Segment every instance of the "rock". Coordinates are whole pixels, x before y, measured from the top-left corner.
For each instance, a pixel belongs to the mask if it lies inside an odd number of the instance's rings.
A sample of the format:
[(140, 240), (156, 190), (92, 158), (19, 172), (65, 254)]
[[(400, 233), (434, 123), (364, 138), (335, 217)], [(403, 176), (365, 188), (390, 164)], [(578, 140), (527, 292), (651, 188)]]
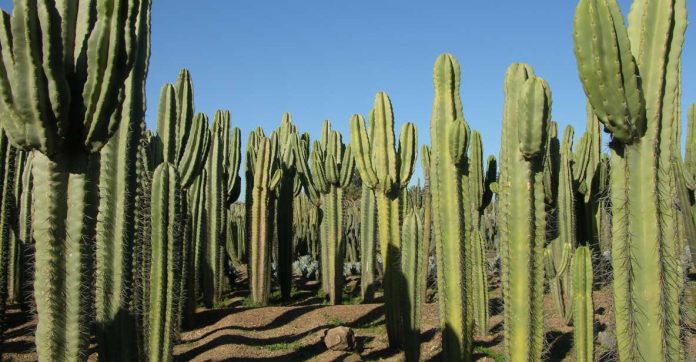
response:
[(355, 337), (354, 333), (352, 329), (344, 326), (340, 326), (327, 330), (324, 335), (324, 342), (327, 348), (331, 350), (338, 351), (349, 351), (355, 349)]
[(604, 347), (608, 349), (613, 349), (616, 345), (616, 337), (613, 331), (609, 330), (605, 331), (603, 331), (598, 333), (597, 338), (598, 343)]
[(358, 354), (353, 353), (346, 356), (341, 359), (342, 362), (362, 362), (361, 356)]

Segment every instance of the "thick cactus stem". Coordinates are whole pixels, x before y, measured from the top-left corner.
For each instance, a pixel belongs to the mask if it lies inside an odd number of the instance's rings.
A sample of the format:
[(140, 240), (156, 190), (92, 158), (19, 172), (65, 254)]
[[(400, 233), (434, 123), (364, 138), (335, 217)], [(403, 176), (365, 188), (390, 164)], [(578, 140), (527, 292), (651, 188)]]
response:
[(571, 265), (573, 296), (574, 318), (574, 335), (576, 358), (577, 362), (586, 362), (593, 361), (593, 352), (594, 334), (593, 315), (594, 311), (592, 297), (593, 276), (592, 259), (591, 251), (588, 246), (580, 246), (576, 250), (573, 256)]
[(181, 277), (181, 261), (183, 234), (183, 208), (180, 182), (175, 167), (168, 163), (163, 163), (155, 170), (153, 177), (151, 198), (152, 202), (151, 215), (152, 234), (151, 245), (152, 250), (151, 259), (150, 286), (149, 305), (150, 303), (148, 346), (147, 350), (150, 361), (171, 361), (173, 357), (174, 338), (179, 318), (178, 299), (180, 295)]

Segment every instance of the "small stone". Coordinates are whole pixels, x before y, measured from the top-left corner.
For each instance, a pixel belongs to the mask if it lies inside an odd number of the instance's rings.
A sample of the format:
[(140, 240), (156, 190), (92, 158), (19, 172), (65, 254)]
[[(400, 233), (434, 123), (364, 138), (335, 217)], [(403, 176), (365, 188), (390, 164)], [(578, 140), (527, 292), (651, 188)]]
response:
[(354, 331), (350, 328), (344, 326), (340, 326), (327, 330), (324, 335), (324, 342), (327, 348), (331, 350), (338, 351), (349, 351), (355, 349), (355, 338)]
[(598, 343), (604, 347), (608, 349), (613, 349), (616, 345), (616, 337), (613, 331), (607, 330), (608, 331), (603, 331), (598, 333), (597, 338)]
[(346, 356), (341, 359), (342, 362), (362, 362), (361, 356), (358, 354), (353, 353)]

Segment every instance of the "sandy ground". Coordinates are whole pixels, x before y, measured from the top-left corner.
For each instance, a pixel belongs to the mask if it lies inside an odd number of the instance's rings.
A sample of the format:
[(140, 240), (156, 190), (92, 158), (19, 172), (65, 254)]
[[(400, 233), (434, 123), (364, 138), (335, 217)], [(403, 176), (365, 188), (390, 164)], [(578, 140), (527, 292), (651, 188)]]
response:
[[(212, 310), (198, 309), (196, 325), (190, 330), (181, 333), (181, 340), (174, 350), (176, 361), (363, 361), (379, 360), (398, 361), (404, 358), (399, 352), (388, 348), (382, 304), (352, 304), (328, 307), (316, 294), (317, 286), (312, 283), (302, 283), (289, 302), (270, 307), (256, 308), (249, 305), (246, 291), (240, 290), (231, 293), (224, 307)], [(544, 301), (545, 320), (545, 361), (574, 361), (572, 327), (565, 326), (558, 317), (551, 297), (547, 294)], [(492, 279), (490, 294), (490, 320), (488, 336), (476, 339), (475, 356), (480, 361), (503, 361), (503, 349), (502, 302), (497, 280)], [(8, 316), (8, 328), (4, 346), (4, 361), (26, 361), (35, 360), (33, 336), (34, 321), (25, 322), (26, 318), (19, 310), (11, 310)], [(438, 328), (437, 303), (423, 304), (421, 361), (441, 361), (441, 338)], [(323, 344), (322, 336), (327, 329), (340, 325), (348, 326), (354, 329), (358, 346), (354, 352), (329, 352)], [(611, 288), (601, 287), (593, 293), (595, 312), (595, 337), (600, 332), (613, 329)], [(688, 356), (696, 356), (696, 281), (692, 273), (685, 301), (687, 320), (686, 333)], [(595, 361), (612, 361), (616, 358), (611, 349), (595, 342)], [(89, 360), (97, 359), (93, 349)]]

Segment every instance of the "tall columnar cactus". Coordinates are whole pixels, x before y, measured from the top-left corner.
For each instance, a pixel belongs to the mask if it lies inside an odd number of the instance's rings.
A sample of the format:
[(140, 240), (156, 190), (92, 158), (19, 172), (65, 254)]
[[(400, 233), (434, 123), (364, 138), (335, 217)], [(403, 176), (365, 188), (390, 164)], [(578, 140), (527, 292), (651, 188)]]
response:
[[(254, 175), (256, 158), (260, 144), (265, 136), (263, 129), (258, 127), (249, 134), (246, 146), (244, 171), (245, 181), (245, 194), (244, 203), (246, 211), (245, 216), (245, 234), (250, 237), (252, 227), (251, 222), (252, 204), (252, 200), (254, 184)], [(250, 257), (247, 254), (247, 259)]]
[(170, 361), (173, 357), (175, 327), (179, 321), (178, 299), (180, 295), (181, 279), (181, 264), (183, 236), (183, 217), (184, 213), (182, 199), (181, 187), (176, 169), (172, 164), (165, 162), (157, 167), (153, 175), (151, 201), (152, 199), (151, 219), (152, 231), (151, 248), (152, 252), (151, 257), (148, 336), (148, 360), (153, 361)]
[(593, 321), (593, 315), (594, 311), (592, 297), (593, 275), (592, 260), (591, 249), (587, 246), (581, 246), (576, 249), (572, 258), (571, 267), (572, 279), (571, 283), (573, 291), (574, 325), (574, 337), (576, 356), (576, 360), (580, 362), (589, 361), (593, 361), (594, 326)]
[(384, 272), (384, 279), (385, 314), (389, 343), (391, 347), (405, 348), (407, 342), (413, 342), (409, 334), (420, 332), (405, 329), (412, 309), (418, 307), (421, 301), (418, 293), (409, 295), (416, 299), (408, 298), (404, 307), (405, 279), (417, 280), (416, 275), (420, 271), (416, 266), (407, 271), (402, 269), (402, 249), (400, 207), (400, 198), (413, 173), (417, 154), (417, 136), (415, 126), (411, 123), (407, 123), (402, 126), (397, 150), (394, 132), (394, 119), (391, 102), (387, 94), (381, 92), (376, 95), (373, 109), (370, 113), (370, 132), (366, 130), (364, 119), (359, 115), (354, 115), (351, 120), (351, 148), (355, 156), (356, 164), (363, 183), (374, 190), (377, 203), (379, 240)]
[(15, 202), (13, 198), (14, 174), (14, 166), (17, 150), (9, 144), (8, 140), (4, 133), (0, 131), (0, 199), (3, 203), (0, 206), (0, 343), (3, 339), (5, 311), (9, 286), (12, 281), (8, 280), (10, 263), (10, 250), (13, 224), (12, 219)]
[(487, 259), (484, 240), (481, 231), (481, 220), (484, 211), (492, 199), (492, 193), (489, 185), (496, 180), (497, 174), (495, 162), (487, 164), (489, 168), (484, 173), (483, 149), (480, 132), (474, 131), (472, 135), (468, 167), (468, 176), (469, 185), (463, 185), (465, 207), (471, 213), (469, 217), (471, 221), (466, 227), (466, 241), (469, 252), (467, 256), (467, 272), (470, 276), (469, 292), (467, 305), (470, 306), (475, 328), (479, 335), (486, 335), (488, 331), (488, 321), (489, 317), (488, 306)]
[(531, 68), (524, 64), (512, 64), (508, 70), (505, 79), (505, 103), (504, 107), (499, 187), (502, 275), (504, 304), (505, 352), (510, 361), (536, 361), (541, 359), (543, 344), (543, 327), (542, 306), (544, 277), (544, 247), (546, 232), (545, 196), (543, 182), (544, 158), (547, 132), (551, 111), (551, 99), (549, 87), (544, 80), (535, 76)]
[(14, 240), (16, 244), (16, 249), (14, 274), (9, 280), (14, 280), (12, 289), (14, 290), (11, 296), (14, 302), (19, 304), (22, 311), (28, 311), (31, 306), (33, 291), (32, 287), (33, 273), (34, 244), (32, 233), (32, 195), (33, 191), (32, 186), (33, 181), (32, 172), (32, 153), (26, 153), (23, 151), (19, 151), (15, 171), (15, 191), (16, 209), (15, 207), (16, 226), (14, 232)]
[(195, 314), (198, 298), (201, 294), (201, 287), (202, 269), (204, 265), (202, 261), (205, 256), (205, 243), (207, 239), (207, 223), (205, 210), (207, 203), (207, 197), (206, 193), (208, 178), (207, 171), (203, 169), (190, 188), (188, 194), (189, 199), (188, 204), (190, 210), (191, 220), (190, 235), (192, 242), (190, 272), (188, 276), (187, 287), (188, 291), (185, 296), (186, 300), (184, 304), (183, 314), (185, 323), (192, 321)]
[(296, 128), (289, 113), (285, 113), (282, 118), (280, 127), (274, 133), (278, 136), (279, 156), (279, 165), (282, 171), (282, 176), (275, 195), (276, 204), (275, 221), (277, 229), (276, 239), (277, 243), (277, 273), (280, 286), (281, 297), (286, 300), (290, 298), (292, 285), (293, 231), (292, 222), (294, 198), (300, 191), (300, 183), (295, 164), (296, 147), (299, 147), (299, 139)]
[(35, 195), (34, 234), (36, 245), (36, 268), (43, 276), (50, 275), (50, 283), (44, 278), (36, 278), (35, 288), (38, 317), (36, 340), (39, 360), (79, 360), (85, 358), (93, 305), (90, 295), (94, 293), (93, 252), (97, 206), (97, 185), (93, 171), (98, 169), (98, 161), (89, 156), (99, 151), (116, 131), (122, 118), (121, 100), (124, 93), (124, 84), (138, 58), (148, 47), (150, 0), (104, 0), (90, 3), (64, 2), (16, 0), (12, 16), (4, 12), (0, 17), (0, 42), (2, 70), (0, 74), (0, 119), (11, 143), (25, 150), (36, 150), (34, 157), (34, 185)]
[(273, 193), (280, 182), (282, 172), (278, 164), (278, 151), (277, 138), (272, 139), (264, 138), (259, 141), (259, 147), (256, 154), (254, 176), (254, 184), (252, 196), (251, 215), (251, 230), (250, 249), (251, 253), (249, 265), (250, 273), (250, 289), (253, 302), (260, 305), (264, 305), (268, 303), (271, 287), (270, 253), (273, 222), (271, 210), (273, 203)]
[[(431, 150), (429, 146), (423, 145), (421, 148), (421, 165), (424, 178), (423, 194), (423, 198), (422, 202), (423, 206), (423, 248), (426, 260), (423, 264), (422, 278), (424, 278), (423, 282), (425, 286), (422, 291), (422, 300), (426, 300), (427, 284), (429, 265), (429, 256), (433, 246), (432, 241), (432, 228), (431, 183), (430, 179), (431, 163)], [(439, 283), (441, 278), (437, 278)]]
[(7, 256), (8, 260), (7, 273), (7, 303), (18, 303), (22, 308), (26, 308), (25, 282), (26, 282), (25, 274), (29, 261), (26, 254), (26, 247), (20, 235), (21, 220), (20, 222), (21, 198), (22, 193), (25, 188), (22, 182), (24, 178), (27, 156), (27, 152), (18, 150), (15, 153), (13, 162), (6, 166), (13, 168), (13, 177), (11, 181), (12, 191), (9, 200), (3, 200), (3, 203), (11, 203), (11, 231)]
[(576, 10), (574, 25), (575, 54), (583, 87), (595, 114), (611, 134), (611, 175), (610, 195), (612, 206), (612, 261), (614, 281), (614, 302), (619, 360), (663, 361), (682, 358), (684, 351), (681, 341), (681, 320), (679, 305), (683, 279), (678, 247), (679, 233), (677, 226), (679, 213), (675, 200), (674, 175), (671, 169), (678, 148), (674, 143), (674, 130), (678, 123), (681, 87), (681, 55), (686, 25), (686, 6), (684, 0), (644, 0), (634, 2), (628, 15), (629, 24), (627, 28), (616, 0), (580, 0)]
[(363, 183), (361, 192), (360, 211), (360, 240), (361, 284), (361, 299), (363, 303), (369, 303), (373, 301), (376, 287), (375, 283), (376, 251), (377, 222), (376, 213), (376, 203), (374, 191)]
[(207, 188), (206, 195), (207, 200), (206, 213), (207, 228), (203, 264), (198, 266), (203, 269), (202, 278), (203, 300), (207, 307), (212, 307), (221, 300), (224, 289), (224, 280), (223, 275), (225, 268), (224, 247), (226, 240), (226, 214), (227, 206), (226, 202), (228, 181), (226, 172), (227, 168), (226, 161), (228, 157), (230, 130), (230, 111), (217, 111), (214, 118), (211, 139), (211, 143), (207, 158), (206, 170), (208, 178), (206, 184)]
[(423, 238), (423, 226), (419, 212), (412, 206), (403, 222), (401, 251), (400, 249), (401, 267), (400, 278), (404, 279), (404, 298), (398, 302), (405, 303), (403, 318), (405, 356), (407, 361), (420, 361), (420, 345), (421, 307), (425, 284), (425, 276), (423, 272), (427, 270), (428, 256), (427, 246)]
[[(690, 227), (696, 223), (696, 204), (694, 194), (696, 187), (696, 104), (691, 104), (688, 110), (687, 119), (686, 150), (683, 168), (681, 172), (682, 179), (688, 189), (690, 196), (690, 216), (692, 219)], [(689, 237), (689, 246), (692, 259), (692, 263), (696, 265), (696, 237)], [(684, 201), (682, 205), (688, 205)], [(688, 225), (688, 220), (684, 222)]]
[[(351, 149), (346, 147), (339, 132), (331, 130), (331, 123), (325, 120), (322, 131), (321, 141), (315, 141), (310, 156), (310, 168), (302, 162), (297, 163), (301, 173), (305, 175), (303, 182), (308, 195), (312, 202), (322, 207), (321, 227), (321, 264), (322, 286), (332, 304), (338, 304), (342, 303), (343, 281), (343, 260), (345, 247), (343, 213), (343, 189), (349, 185), (355, 168), (355, 163)], [(296, 147), (297, 152), (296, 160), (307, 160), (305, 147)]]
[(463, 195), (463, 177), (469, 138), (469, 129), (464, 119), (461, 100), (459, 95), (460, 77), (459, 64), (451, 54), (444, 54), (439, 56), (435, 63), (434, 74), (435, 95), (431, 120), (431, 138), (430, 177), (433, 215), (432, 226), (436, 252), (436, 258), (441, 328), (443, 329), (443, 354), (445, 359), (454, 361), (471, 360), (473, 344), (473, 318), (467, 310), (466, 297), (470, 286), (465, 283), (465, 258), (467, 254), (464, 241), (467, 212), (465, 212), (462, 198), (451, 195)]
[(573, 302), (569, 296), (571, 292), (568, 284), (570, 273), (570, 263), (573, 250), (577, 244), (576, 237), (576, 212), (575, 191), (572, 164), (573, 155), (572, 146), (574, 130), (571, 126), (567, 126), (564, 131), (560, 153), (560, 157), (556, 196), (556, 213), (558, 236), (552, 240), (546, 248), (545, 255), (546, 272), (552, 295), (560, 316), (566, 324), (570, 323), (572, 316), (572, 307), (568, 304)]
[(118, 110), (121, 120), (118, 130), (100, 151), (99, 190), (99, 205), (96, 228), (96, 302), (97, 342), (99, 354), (104, 361), (115, 360), (128, 360), (136, 358), (137, 342), (133, 336), (136, 327), (133, 323), (134, 317), (140, 311), (132, 309), (133, 271), (133, 256), (136, 228), (134, 220), (136, 215), (137, 166), (138, 149), (145, 126), (145, 80), (148, 72), (150, 35), (147, 26), (148, 18), (141, 15), (136, 26), (141, 42), (131, 71), (122, 90), (124, 98)]

